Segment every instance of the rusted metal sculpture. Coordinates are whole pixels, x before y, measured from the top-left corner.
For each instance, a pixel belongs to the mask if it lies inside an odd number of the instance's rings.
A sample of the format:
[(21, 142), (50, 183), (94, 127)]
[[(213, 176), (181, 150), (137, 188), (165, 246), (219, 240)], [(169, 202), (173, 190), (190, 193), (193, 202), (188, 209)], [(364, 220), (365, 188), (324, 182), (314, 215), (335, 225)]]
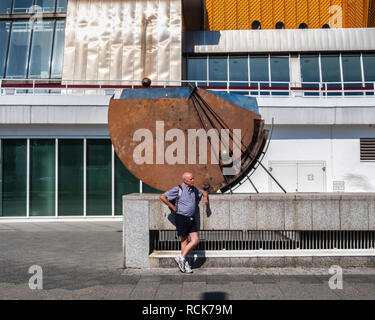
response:
[[(258, 193), (249, 176), (250, 171), (260, 164), (266, 170), (259, 160), (264, 151), (267, 141), (268, 131), (264, 127), (264, 122), (258, 112), (255, 98), (243, 97), (239, 95), (211, 92), (195, 87), (185, 87), (171, 88), (151, 88), (124, 90), (120, 99), (111, 99), (109, 107), (108, 119), (110, 136), (116, 153), (128, 170), (139, 179), (156, 189), (164, 191), (180, 183), (183, 172), (188, 171), (194, 173), (196, 186), (211, 191), (232, 191), (235, 185), (247, 178)], [(200, 145), (201, 141), (192, 139), (189, 135), (197, 132), (204, 133), (211, 132), (207, 137), (206, 149)], [(206, 163), (200, 158), (203, 152), (207, 152)], [(138, 158), (148, 156), (148, 160), (140, 161), (136, 159), (138, 151)], [(232, 168), (231, 174), (224, 174), (226, 168)], [(240, 157), (235, 157), (235, 148), (239, 151)], [(222, 133), (227, 133), (225, 138)], [(240, 106), (233, 102), (239, 102)]]

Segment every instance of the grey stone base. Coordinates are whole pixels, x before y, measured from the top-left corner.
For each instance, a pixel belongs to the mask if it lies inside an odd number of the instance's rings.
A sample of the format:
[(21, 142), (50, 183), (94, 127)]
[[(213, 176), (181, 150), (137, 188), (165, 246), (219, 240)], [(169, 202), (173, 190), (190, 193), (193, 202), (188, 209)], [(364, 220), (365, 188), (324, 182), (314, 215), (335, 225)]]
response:
[[(308, 257), (304, 256), (302, 257), (194, 257), (189, 258), (189, 262), (193, 268), (220, 268), (239, 267), (262, 268), (285, 267), (329, 267), (333, 265), (337, 265), (343, 268), (350, 267), (375, 267), (375, 256), (320, 256), (312, 256)], [(161, 257), (153, 256), (149, 258), (150, 268), (170, 268), (177, 267), (173, 257)]]

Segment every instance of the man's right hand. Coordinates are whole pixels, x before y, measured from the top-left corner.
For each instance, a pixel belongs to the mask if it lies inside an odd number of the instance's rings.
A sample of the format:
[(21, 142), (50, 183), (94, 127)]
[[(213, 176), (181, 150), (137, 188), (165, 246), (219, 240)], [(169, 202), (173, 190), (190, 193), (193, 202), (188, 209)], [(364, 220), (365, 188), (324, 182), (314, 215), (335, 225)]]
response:
[(178, 207), (174, 205), (173, 205), (172, 204), (171, 209), (176, 213), (178, 209)]

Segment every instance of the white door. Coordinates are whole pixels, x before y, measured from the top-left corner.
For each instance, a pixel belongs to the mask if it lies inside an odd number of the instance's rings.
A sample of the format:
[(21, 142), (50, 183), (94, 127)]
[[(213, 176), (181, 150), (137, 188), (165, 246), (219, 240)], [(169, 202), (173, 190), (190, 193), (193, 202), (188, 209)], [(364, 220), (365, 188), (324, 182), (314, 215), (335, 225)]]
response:
[[(269, 170), (274, 177), (287, 192), (326, 192), (325, 161), (269, 161)], [(269, 192), (283, 192), (271, 177), (269, 177)]]

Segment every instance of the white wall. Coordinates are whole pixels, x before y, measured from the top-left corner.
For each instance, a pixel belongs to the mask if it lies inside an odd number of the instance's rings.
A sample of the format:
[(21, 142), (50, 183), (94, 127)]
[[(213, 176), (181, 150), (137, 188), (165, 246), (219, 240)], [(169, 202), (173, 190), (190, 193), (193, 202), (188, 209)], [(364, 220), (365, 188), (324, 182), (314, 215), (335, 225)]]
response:
[[(364, 192), (375, 191), (375, 162), (360, 162), (360, 138), (371, 137), (375, 137), (375, 128), (369, 125), (357, 126), (299, 126), (275, 126), (272, 139), (266, 155), (262, 162), (268, 169), (270, 161), (326, 161), (326, 192), (333, 192), (333, 181), (344, 181), (345, 187), (345, 192)], [(250, 178), (260, 192), (269, 192), (269, 176), (260, 166)], [(255, 192), (248, 181), (235, 192)]]

